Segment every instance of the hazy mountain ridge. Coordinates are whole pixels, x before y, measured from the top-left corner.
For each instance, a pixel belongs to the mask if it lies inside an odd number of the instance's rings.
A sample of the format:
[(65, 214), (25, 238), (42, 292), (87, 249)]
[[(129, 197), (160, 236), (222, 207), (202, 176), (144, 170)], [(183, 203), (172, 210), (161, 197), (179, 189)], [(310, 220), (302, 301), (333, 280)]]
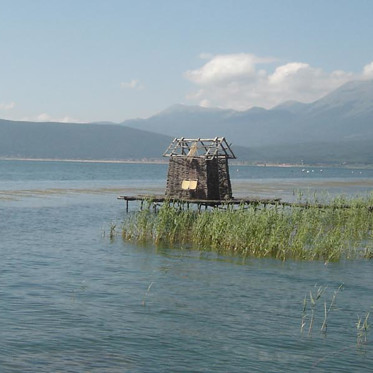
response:
[(229, 142), (233, 144), (233, 149), (240, 160), (254, 162), (295, 163), (358, 163), (373, 164), (373, 81), (349, 82), (317, 101), (307, 104), (294, 101), (286, 102), (271, 109), (255, 108), (241, 112), (229, 110), (193, 106), (175, 105), (149, 118), (128, 120), (119, 125), (108, 122), (81, 124), (26, 122), (0, 120), (0, 157), (37, 158), (122, 160), (160, 159), (173, 137), (209, 138), (217, 136), (225, 136)]
[[(246, 146), (255, 146), (259, 144), (270, 144), (276, 142), (287, 142), (287, 136), (285, 132), (293, 129), (288, 125), (294, 121), (294, 117), (292, 113), (284, 111), (275, 112), (267, 110), (260, 111), (253, 109), (246, 112), (237, 112), (230, 110), (215, 110), (191, 111), (188, 109), (184, 111), (172, 112), (167, 111), (141, 121), (134, 122), (131, 120), (123, 122), (122, 124), (130, 127), (168, 135), (174, 137), (180, 137), (182, 136), (192, 138), (196, 137), (207, 138), (223, 135), (230, 141), (237, 145)], [(281, 129), (279, 121), (283, 124)]]
[(151, 133), (122, 126), (106, 124), (72, 124), (21, 122), (0, 120), (0, 157), (36, 158), (71, 159), (92, 159), (113, 160), (153, 158), (159, 158), (172, 139), (168, 136)]
[(349, 82), (315, 102), (307, 104), (294, 101), (286, 102), (271, 109), (255, 108), (242, 112), (220, 109), (191, 107), (179, 105), (174, 106), (150, 118), (134, 122), (130, 120), (122, 123), (128, 126), (139, 129), (143, 129), (176, 137), (180, 136), (191, 137), (210, 137), (214, 134), (224, 133), (227, 138), (235, 144), (243, 146), (262, 146), (284, 144), (294, 144), (312, 142), (338, 142), (350, 139), (362, 139), (373, 138), (373, 80)]

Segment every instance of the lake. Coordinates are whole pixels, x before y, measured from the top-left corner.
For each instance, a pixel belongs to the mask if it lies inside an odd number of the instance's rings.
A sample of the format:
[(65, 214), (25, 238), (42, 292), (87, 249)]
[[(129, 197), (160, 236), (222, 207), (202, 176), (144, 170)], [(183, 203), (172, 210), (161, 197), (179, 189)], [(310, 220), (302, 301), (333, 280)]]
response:
[[(372, 332), (358, 334), (356, 323), (373, 310), (373, 262), (368, 260), (342, 261), (337, 263), (281, 261), (221, 256), (204, 251), (144, 246), (123, 242), (120, 236), (111, 241), (109, 234), (111, 224), (118, 224), (126, 218), (125, 205), (116, 196), (143, 193), (164, 193), (167, 165), (111, 163), (18, 161), (2, 160), (0, 164), (0, 331), (0, 372), (7, 372), (332, 372), (371, 372), (373, 365)], [(373, 169), (364, 169), (230, 166), (234, 196), (276, 197), (292, 201), (300, 190), (310, 195), (316, 190), (331, 194), (363, 194), (373, 191)], [(316, 294), (318, 289), (325, 290), (314, 305), (314, 320), (310, 328), (312, 315), (309, 293)], [(325, 301), (328, 308), (333, 303), (327, 319), (327, 333), (320, 332), (324, 317)], [(303, 301), (306, 296), (308, 301), (304, 330), (301, 334)], [(129, 208), (134, 211), (139, 206), (134, 202)]]

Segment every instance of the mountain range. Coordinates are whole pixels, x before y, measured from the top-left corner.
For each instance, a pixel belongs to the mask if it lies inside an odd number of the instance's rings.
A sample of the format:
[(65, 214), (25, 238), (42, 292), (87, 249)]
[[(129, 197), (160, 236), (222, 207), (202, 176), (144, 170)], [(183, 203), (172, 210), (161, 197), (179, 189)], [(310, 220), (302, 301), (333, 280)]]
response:
[(128, 160), (159, 159), (172, 139), (170, 137), (118, 125), (108, 124), (76, 124), (21, 122), (0, 120), (0, 157), (24, 158), (59, 159), (110, 160)]
[(314, 142), (335, 142), (373, 138), (373, 80), (368, 81), (354, 81), (346, 84), (317, 101), (307, 104), (294, 101), (284, 103), (268, 110), (256, 107), (246, 111), (241, 112), (230, 110), (215, 109), (192, 106), (175, 105), (160, 113), (147, 119), (139, 120), (129, 120), (121, 123), (130, 127), (170, 135), (176, 137), (209, 137), (222, 134), (234, 144), (249, 147), (258, 147), (270, 145), (309, 143)]
[(76, 124), (19, 122), (0, 120), (0, 157), (57, 158), (80, 159), (140, 159), (159, 158), (173, 137), (206, 138), (224, 136), (232, 145), (233, 149), (240, 160), (253, 162), (294, 163), (350, 163), (373, 164), (373, 80), (349, 82), (315, 102), (309, 103), (289, 101), (270, 109), (256, 107), (246, 111), (237, 111), (195, 106), (175, 105), (149, 118), (128, 120), (118, 124), (102, 123)]

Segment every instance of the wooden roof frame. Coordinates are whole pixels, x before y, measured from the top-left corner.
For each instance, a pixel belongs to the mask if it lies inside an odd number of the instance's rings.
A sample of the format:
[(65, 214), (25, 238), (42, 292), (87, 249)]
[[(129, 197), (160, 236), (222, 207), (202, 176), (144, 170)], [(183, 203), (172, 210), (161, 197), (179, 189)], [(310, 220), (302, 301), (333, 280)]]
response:
[(216, 158), (237, 159), (231, 148), (224, 137), (216, 137), (212, 139), (206, 139), (200, 138), (190, 139), (182, 137), (180, 138), (175, 138), (171, 143), (167, 149), (163, 154), (164, 157), (190, 157), (210, 159)]

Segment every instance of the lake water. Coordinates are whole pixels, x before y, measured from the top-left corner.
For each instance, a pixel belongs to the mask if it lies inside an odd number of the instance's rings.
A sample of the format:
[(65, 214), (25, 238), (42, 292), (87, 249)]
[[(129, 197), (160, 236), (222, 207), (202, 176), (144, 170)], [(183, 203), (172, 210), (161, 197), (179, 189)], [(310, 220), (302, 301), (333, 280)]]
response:
[[(17, 161), (0, 161), (0, 372), (315, 372), (373, 372), (373, 332), (367, 333), (367, 344), (357, 343), (357, 320), (373, 310), (373, 262), (368, 260), (344, 261), (336, 263), (304, 262), (231, 258), (208, 252), (138, 246), (122, 241), (120, 237), (110, 241), (108, 233), (111, 223), (121, 222), (126, 216), (124, 203), (115, 199), (120, 194), (164, 193), (167, 165)], [(280, 197), (290, 200), (294, 198), (294, 189), (311, 193), (315, 190), (349, 194), (366, 193), (373, 190), (373, 170), (355, 169), (286, 168), (230, 166), (234, 196)], [(310, 335), (308, 331), (311, 314), (309, 308), (304, 333), (300, 332), (304, 297), (319, 287), (328, 287), (316, 305), (314, 322)], [(327, 334), (320, 332), (324, 316), (324, 300), (329, 305), (335, 292), (342, 283), (344, 288), (337, 295), (335, 304), (328, 316)]]

